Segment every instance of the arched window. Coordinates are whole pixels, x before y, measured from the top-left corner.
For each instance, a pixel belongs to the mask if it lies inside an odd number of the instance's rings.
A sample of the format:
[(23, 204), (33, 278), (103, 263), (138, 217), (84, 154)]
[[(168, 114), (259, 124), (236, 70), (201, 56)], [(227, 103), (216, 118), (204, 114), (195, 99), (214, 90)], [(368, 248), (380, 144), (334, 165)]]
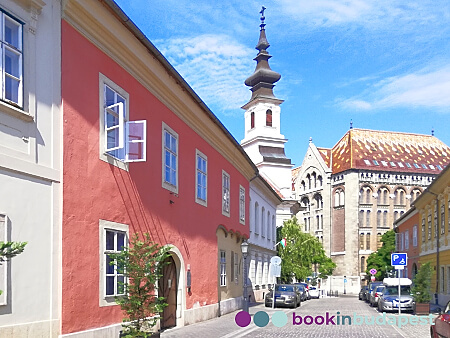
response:
[(302, 191), (305, 191), (306, 190), (306, 186), (305, 181), (302, 181), (301, 183)]
[(259, 234), (259, 207), (258, 202), (255, 202), (255, 234)]
[(317, 182), (316, 173), (314, 172), (313, 171), (312, 178), (313, 183), (312, 183), (314, 188), (318, 187), (317, 186)]
[(362, 232), (360, 235), (360, 250), (364, 250), (364, 235)]
[(366, 192), (366, 204), (370, 204), (371, 202), (371, 194), (373, 192), (369, 189), (367, 189)]
[(365, 258), (363, 255), (361, 258), (361, 268), (360, 272), (363, 273), (365, 272)]
[(387, 227), (387, 219), (388, 211), (384, 211), (383, 214), (383, 227)]
[(394, 221), (396, 221), (398, 219), (399, 215), (398, 216), (398, 211), (394, 211)]
[(265, 221), (265, 209), (266, 208), (262, 207), (261, 212), (261, 236), (264, 237), (265, 237), (266, 222)]
[(382, 245), (381, 239), (382, 237), (381, 233), (377, 233), (377, 249), (381, 247)]
[(359, 226), (362, 227), (364, 226), (364, 211), (362, 210), (360, 210), (359, 215)]
[(316, 206), (316, 209), (320, 209), (323, 208), (323, 200), (321, 195), (320, 194), (316, 194), (314, 197)]
[(255, 126), (255, 113), (253, 112), (251, 112), (250, 116), (251, 128), (252, 130)]
[(366, 236), (366, 250), (370, 250), (370, 233), (367, 233)]
[(266, 221), (267, 227), (267, 239), (270, 240), (271, 234), (270, 223), (271, 225), (270, 211), (267, 211), (267, 223)]
[(308, 184), (308, 189), (311, 189), (312, 187), (312, 182), (310, 174), (308, 174), (306, 178), (307, 178)]
[(428, 215), (428, 238), (430, 241), (431, 237), (432, 227), (431, 214), (431, 210)]
[(382, 212), (383, 211), (379, 210), (377, 212), (377, 227), (381, 227)]
[(339, 191), (336, 191), (335, 194), (335, 207), (336, 207), (340, 206), (340, 202), (339, 199), (340, 201)]
[(320, 219), (319, 215), (316, 215), (316, 229), (319, 230), (320, 228)]
[(270, 126), (271, 128), (272, 124), (272, 110), (268, 109), (266, 112), (266, 126)]
[[(444, 205), (441, 205), (441, 234), (444, 234), (445, 230), (445, 210)], [(449, 217), (450, 219), (450, 214)]]
[(319, 175), (318, 177), (319, 187), (322, 187), (323, 183), (323, 181), (322, 176)]
[(307, 209), (304, 211), (310, 211), (310, 203), (308, 198), (307, 197), (303, 197), (301, 201), (302, 208), (303, 207)]
[(344, 206), (345, 202), (345, 195), (343, 190), (341, 190), (340, 193), (340, 205), (343, 206)]
[(359, 194), (359, 203), (362, 204), (363, 204), (364, 200), (364, 189), (361, 188)]
[(308, 222), (307, 218), (304, 218), (304, 228), (305, 230), (303, 231), (307, 232), (308, 230), (308, 226), (307, 228)]
[(367, 210), (366, 213), (366, 227), (370, 227), (371, 225), (371, 214), (370, 210)]

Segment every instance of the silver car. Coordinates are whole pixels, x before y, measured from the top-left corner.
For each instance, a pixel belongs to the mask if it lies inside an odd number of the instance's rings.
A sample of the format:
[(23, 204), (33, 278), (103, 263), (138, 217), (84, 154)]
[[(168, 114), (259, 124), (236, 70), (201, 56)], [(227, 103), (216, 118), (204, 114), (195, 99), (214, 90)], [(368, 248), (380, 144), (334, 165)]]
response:
[(410, 286), (402, 285), (400, 295), (400, 300), (398, 294), (398, 286), (386, 286), (383, 291), (383, 295), (379, 298), (378, 305), (378, 311), (381, 312), (390, 311), (394, 311), (398, 310), (399, 306), (404, 311), (413, 311), (414, 307), (414, 300), (411, 295)]
[(369, 299), (370, 306), (372, 306), (373, 307), (378, 305), (379, 298), (382, 296), (385, 286), (383, 285), (379, 285), (381, 286), (377, 286), (370, 295), (370, 301)]
[[(301, 293), (296, 285), (284, 284), (276, 284), (275, 289), (275, 307), (280, 306), (285, 306), (295, 308), (301, 304)], [(265, 307), (272, 307), (273, 297), (273, 289), (265, 296)]]

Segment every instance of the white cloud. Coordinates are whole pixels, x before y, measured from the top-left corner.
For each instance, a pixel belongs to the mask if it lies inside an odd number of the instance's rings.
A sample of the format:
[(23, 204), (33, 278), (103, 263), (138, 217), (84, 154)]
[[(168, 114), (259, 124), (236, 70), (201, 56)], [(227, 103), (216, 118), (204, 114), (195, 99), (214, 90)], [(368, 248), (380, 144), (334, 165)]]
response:
[(230, 36), (207, 34), (190, 38), (180, 38), (157, 41), (159, 48), (172, 64), (208, 106), (215, 106), (222, 110), (221, 112), (227, 115), (242, 114), (239, 109), (250, 97), (250, 92), (244, 84), (245, 79), (252, 74), (255, 66), (253, 59), (256, 55), (256, 51), (237, 42)]
[(344, 109), (363, 110), (371, 110), (400, 107), (417, 108), (425, 108), (450, 109), (450, 64), (438, 67), (428, 67), (414, 73), (384, 79), (373, 85), (360, 96), (338, 101), (337, 104)]

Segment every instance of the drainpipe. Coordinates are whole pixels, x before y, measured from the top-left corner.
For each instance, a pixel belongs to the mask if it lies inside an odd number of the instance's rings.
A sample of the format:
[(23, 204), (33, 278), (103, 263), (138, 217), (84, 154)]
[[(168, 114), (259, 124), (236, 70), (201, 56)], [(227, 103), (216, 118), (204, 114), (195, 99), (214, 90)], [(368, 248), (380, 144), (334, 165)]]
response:
[(440, 216), (439, 203), (438, 194), (435, 193), (431, 191), (427, 191), (432, 195), (436, 196), (436, 207), (437, 219), (436, 217), (437, 224), (435, 225), (436, 233), (436, 277), (435, 298), (435, 304), (438, 305), (439, 283), (440, 274), (439, 257), (439, 249), (440, 227), (440, 219), (439, 221)]

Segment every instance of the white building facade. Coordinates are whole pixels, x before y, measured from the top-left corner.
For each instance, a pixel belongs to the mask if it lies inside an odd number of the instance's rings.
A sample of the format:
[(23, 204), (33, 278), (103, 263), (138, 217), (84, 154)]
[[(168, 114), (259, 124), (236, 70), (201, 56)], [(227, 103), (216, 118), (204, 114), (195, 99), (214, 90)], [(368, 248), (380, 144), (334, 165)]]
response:
[(61, 10), (59, 1), (47, 0), (3, 0), (0, 4), (0, 59), (2, 71), (0, 101), (0, 187), (0, 241), (11, 241), (28, 242), (23, 253), (0, 266), (0, 288), (3, 292), (0, 298), (0, 337), (57, 337), (59, 333), (60, 303), (59, 296), (60, 282), (58, 274), (60, 263), (60, 152), (60, 106), (61, 98), (60, 77), (61, 41), (60, 36)]

